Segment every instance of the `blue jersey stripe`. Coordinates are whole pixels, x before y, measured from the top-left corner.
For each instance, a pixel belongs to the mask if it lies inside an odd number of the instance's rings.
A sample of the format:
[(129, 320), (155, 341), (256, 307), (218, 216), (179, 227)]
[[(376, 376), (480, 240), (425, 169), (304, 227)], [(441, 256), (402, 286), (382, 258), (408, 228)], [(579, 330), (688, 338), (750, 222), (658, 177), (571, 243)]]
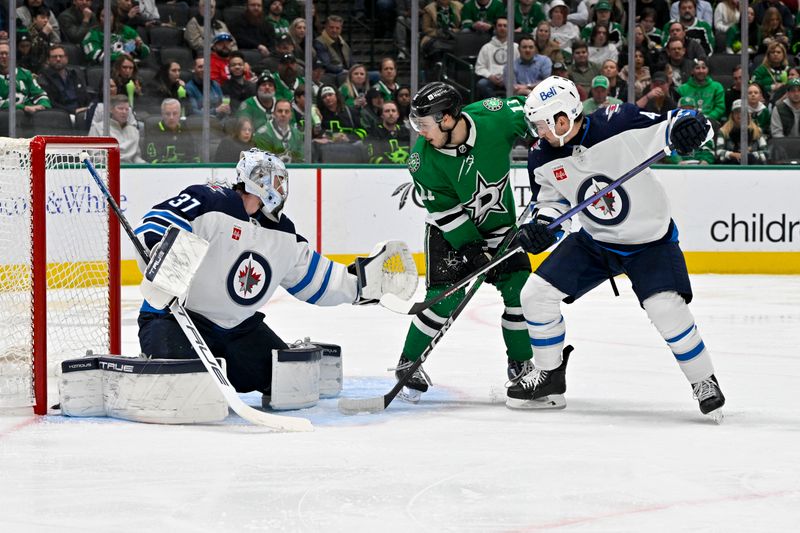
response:
[(696, 347), (688, 352), (681, 354), (674, 354), (676, 359), (683, 362), (688, 361), (692, 359), (702, 352), (705, 348), (704, 343), (701, 341)]
[(145, 232), (150, 231), (154, 232), (162, 236), (166, 231), (166, 226), (160, 225), (152, 222), (148, 222), (139, 226), (134, 230), (134, 234), (138, 235)]
[(161, 210), (151, 210), (143, 216), (143, 220), (146, 220), (154, 218), (159, 218), (175, 224), (176, 225), (188, 231), (192, 231), (191, 225), (184, 219), (177, 216), (176, 214), (169, 211)]
[(545, 339), (535, 339), (531, 338), (531, 345), (535, 347), (545, 347), (555, 345), (560, 343), (565, 340), (565, 334), (563, 334), (558, 336)]
[(680, 340), (686, 336), (691, 333), (695, 326), (694, 322), (690, 327), (676, 336), (665, 340), (668, 343), (672, 343), (676, 342)]
[[(530, 321), (526, 321), (528, 325), (535, 326), (544, 326), (550, 324), (553, 322), (541, 323)], [(562, 321), (563, 323), (563, 315), (562, 315), (559, 320), (559, 321), (555, 323), (556, 325), (561, 323)]]
[(318, 291), (310, 298), (306, 301), (311, 304), (314, 304), (323, 296), (327, 289), (332, 273), (333, 263), (329, 263), (328, 267), (326, 271), (322, 285)]
[(317, 268), (320, 258), (319, 254), (317, 252), (313, 252), (312, 258), (305, 276), (294, 286), (287, 289), (290, 294), (295, 295), (311, 283)]

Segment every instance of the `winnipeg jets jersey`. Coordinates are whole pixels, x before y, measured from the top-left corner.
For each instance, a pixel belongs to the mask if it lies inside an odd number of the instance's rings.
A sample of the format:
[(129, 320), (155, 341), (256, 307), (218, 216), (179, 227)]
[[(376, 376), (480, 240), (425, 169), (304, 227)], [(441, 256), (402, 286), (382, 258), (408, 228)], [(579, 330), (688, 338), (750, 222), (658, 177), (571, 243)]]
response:
[[(563, 147), (554, 147), (545, 141), (540, 141), (529, 153), (528, 168), (535, 207), (542, 213), (554, 218), (584, 200), (667, 146), (669, 138), (669, 125), (674, 111), (664, 116), (644, 111), (632, 104), (620, 104), (598, 110), (585, 118), (583, 127), (574, 138)], [(655, 241), (665, 236), (671, 222), (669, 202), (661, 184), (650, 169), (644, 169), (641, 173), (587, 207), (579, 215), (581, 225), (596, 241), (612, 244), (634, 245)]]
[[(284, 215), (276, 223), (259, 212), (253, 219), (246, 213), (240, 194), (230, 188), (213, 185), (192, 185), (178, 195), (155, 206), (144, 215), (142, 224), (134, 231), (149, 250), (156, 245), (170, 225), (174, 224), (209, 241), (209, 249), (194, 278), (185, 304), (185, 308), (200, 314), (223, 328), (231, 329), (250, 317), (268, 301), (279, 285), (299, 299), (316, 305), (334, 305), (353, 302), (358, 294), (356, 277), (348, 273), (345, 266), (331, 261), (317, 253), (302, 236), (296, 234), (293, 223)], [(143, 310), (154, 310), (145, 302)]]

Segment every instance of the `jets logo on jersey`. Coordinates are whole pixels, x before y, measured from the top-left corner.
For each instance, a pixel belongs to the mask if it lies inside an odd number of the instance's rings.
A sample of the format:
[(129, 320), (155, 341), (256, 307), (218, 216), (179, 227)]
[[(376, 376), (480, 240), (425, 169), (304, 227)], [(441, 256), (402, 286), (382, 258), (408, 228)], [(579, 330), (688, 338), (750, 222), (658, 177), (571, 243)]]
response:
[[(630, 198), (622, 186), (603, 195), (587, 207), (582, 213), (597, 224), (611, 226), (620, 224), (625, 220), (630, 210)], [(614, 180), (604, 175), (594, 175), (589, 177), (577, 188), (576, 201), (580, 202), (597, 193)]]
[(418, 152), (413, 152), (410, 156), (407, 163), (409, 171), (414, 174), (420, 167), (421, 162), (420, 160), (420, 156)]
[(228, 292), (233, 301), (240, 305), (247, 306), (257, 303), (266, 292), (271, 280), (272, 274), (271, 269), (266, 259), (256, 252), (246, 251), (235, 261), (227, 276), (227, 286)]
[(479, 170), (476, 173), (476, 186), (470, 201), (464, 206), (472, 212), (472, 218), (476, 225), (480, 226), (492, 212), (501, 214), (508, 213), (508, 211), (502, 202), (503, 193), (508, 184), (509, 176), (509, 172), (498, 182), (490, 185), (483, 177)]
[(503, 101), (496, 97), (490, 97), (490, 98), (483, 100), (482, 104), (487, 110), (495, 112), (501, 110), (503, 106)]

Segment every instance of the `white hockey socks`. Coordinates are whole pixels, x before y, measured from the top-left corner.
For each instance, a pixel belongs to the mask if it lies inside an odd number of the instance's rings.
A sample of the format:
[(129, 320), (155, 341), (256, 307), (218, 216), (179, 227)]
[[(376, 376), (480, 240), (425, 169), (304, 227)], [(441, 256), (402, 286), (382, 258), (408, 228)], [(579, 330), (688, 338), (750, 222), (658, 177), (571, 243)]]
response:
[(686, 378), (691, 383), (696, 383), (711, 376), (714, 372), (710, 356), (697, 329), (693, 316), (683, 298), (674, 291), (658, 293), (646, 299), (642, 304), (651, 321), (667, 343)]
[(535, 367), (541, 370), (553, 370), (561, 365), (562, 359), (562, 353), (565, 337), (565, 324), (560, 311), (560, 303), (567, 295), (556, 288), (542, 278), (534, 274), (529, 277), (521, 292), (521, 300), (532, 347)]

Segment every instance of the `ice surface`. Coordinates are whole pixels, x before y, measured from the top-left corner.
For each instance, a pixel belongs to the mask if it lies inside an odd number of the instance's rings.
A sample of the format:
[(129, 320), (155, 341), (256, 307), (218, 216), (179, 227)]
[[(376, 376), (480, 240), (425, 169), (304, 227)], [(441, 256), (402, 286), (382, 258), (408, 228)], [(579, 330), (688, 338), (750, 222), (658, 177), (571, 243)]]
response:
[[(0, 416), (0, 531), (481, 531), (797, 531), (800, 526), (800, 417), (795, 397), (800, 385), (800, 277), (738, 276), (692, 276), (696, 299), (691, 305), (727, 399), (725, 424), (717, 426), (701, 415), (690, 388), (665, 345), (638, 306), (626, 280), (619, 280), (623, 296), (614, 299), (607, 284), (565, 309), (568, 342), (576, 346), (567, 373), (567, 409), (560, 411), (513, 412), (504, 406), (505, 357), (500, 334), (501, 299), (491, 287), (483, 287), (425, 364), (436, 386), (415, 406), (396, 401), (383, 414), (347, 416), (338, 413), (334, 399), (297, 413), (313, 420), (317, 431), (307, 434), (276, 434), (246, 425), (234, 415), (219, 425), (170, 427), (94, 418)], [(384, 394), (395, 382), (386, 369), (396, 363), (409, 319), (377, 307), (315, 308), (281, 293), (265, 309), (268, 322), (287, 341), (305, 337), (343, 345), (346, 396), (359, 397)], [(125, 287), (124, 354), (136, 354), (137, 289)], [(260, 406), (259, 395), (247, 395), (246, 401)]]

